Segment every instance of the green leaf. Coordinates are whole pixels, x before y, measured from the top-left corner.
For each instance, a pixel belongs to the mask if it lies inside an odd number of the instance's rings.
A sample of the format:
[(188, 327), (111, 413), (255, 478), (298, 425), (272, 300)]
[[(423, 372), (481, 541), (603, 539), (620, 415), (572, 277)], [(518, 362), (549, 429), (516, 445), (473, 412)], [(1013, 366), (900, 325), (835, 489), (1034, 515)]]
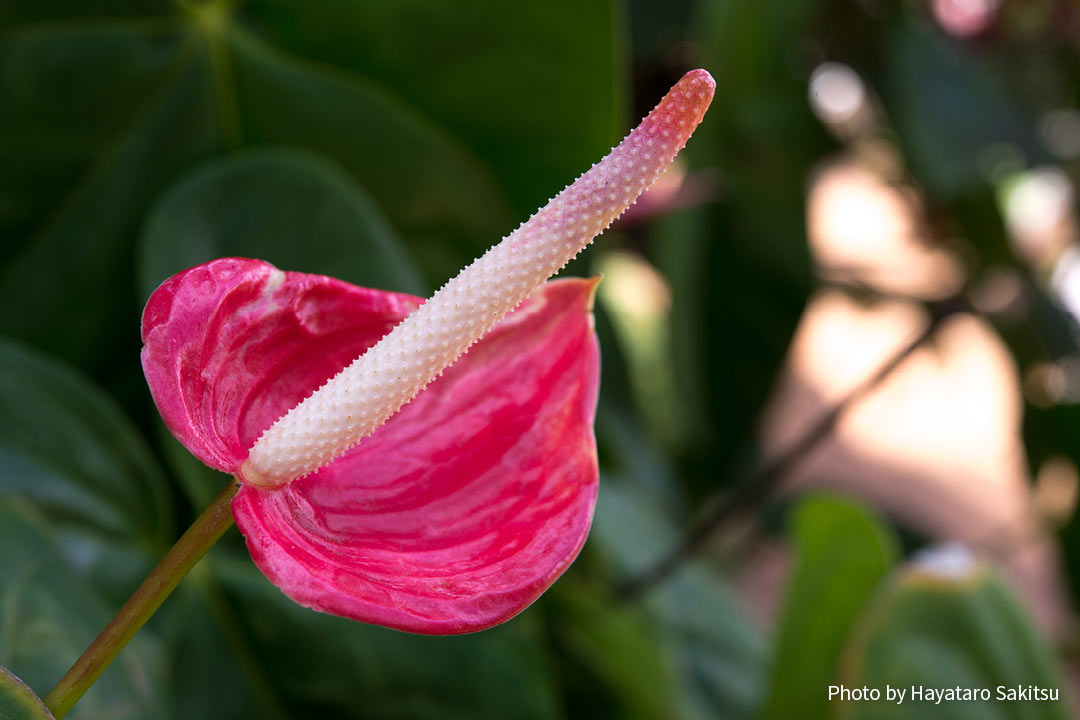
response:
[[(411, 718), (454, 719), (515, 717), (540, 720), (560, 717), (555, 682), (544, 651), (544, 635), (529, 612), (511, 622), (478, 634), (450, 637), (429, 637), (393, 631), (307, 610), (286, 598), (257, 571), (250, 561), (215, 552), (201, 581), (213, 583), (198, 597), (185, 600), (192, 605), (183, 617), (172, 618), (176, 629), (168, 636), (183, 643), (186, 665), (175, 669), (174, 681), (179, 691), (188, 684), (187, 678), (201, 678), (195, 685), (211, 699), (221, 693), (240, 693), (253, 698), (259, 717)], [(216, 676), (199, 664), (204, 647), (199, 640), (214, 635), (222, 637), (225, 653), (215, 654)], [(210, 717), (199, 711), (189, 717)]]
[[(138, 290), (130, 280), (135, 237), (156, 197), (194, 164), (226, 149), (285, 144), (316, 151), (342, 165), (353, 189), (357, 180), (423, 261), (427, 282), (440, 282), (510, 229), (515, 215), (491, 168), (495, 165), (528, 200), (550, 196), (612, 140), (622, 84), (613, 79), (618, 40), (613, 5), (608, 0), (577, 8), (568, 2), (556, 16), (546, 7), (528, 15), (508, 6), (469, 11), (428, 2), (397, 11), (343, 4), (327, 7), (298, 6), (291, 11), (295, 28), (347, 29), (350, 47), (370, 46), (363, 38), (383, 38), (378, 54), (360, 62), (351, 57), (330, 57), (272, 32), (267, 8), (255, 5), (240, 12), (225, 3), (179, 4), (166, 16), (158, 8), (140, 17), (138, 7), (121, 2), (100, 9), (98, 18), (66, 21), (63, 14), (82, 15), (83, 8), (54, 2), (36, 12), (0, 12), (11, 24), (0, 33), (0, 236), (0, 303), (21, 310), (0, 317), (0, 331), (62, 356), (94, 374), (104, 375), (131, 355), (138, 338), (127, 329), (137, 321)], [(499, 71), (480, 75), (475, 63), (460, 52), (443, 54), (451, 28), (476, 29), (469, 12), (487, 12), (486, 36), (501, 38), (484, 62)], [(406, 45), (444, 59), (417, 67), (404, 61), (399, 46)], [(513, 18), (523, 35), (508, 34), (504, 21)], [(387, 27), (403, 23), (408, 32), (388, 34)], [(586, 69), (577, 65), (587, 58), (603, 60)], [(553, 63), (567, 66), (566, 75), (551, 72)], [(114, 8), (122, 17), (107, 19)]]
[(792, 537), (796, 550), (795, 566), (787, 593), (774, 647), (769, 696), (762, 718), (825, 718), (827, 714), (827, 687), (833, 683), (842, 649), (856, 620), (882, 578), (897, 559), (896, 541), (871, 514), (854, 504), (840, 499), (819, 498), (804, 502), (796, 508), (792, 523)]
[(1039, 155), (1033, 134), (1011, 99), (1002, 81), (1003, 72), (990, 66), (971, 49), (956, 42), (944, 34), (905, 23), (897, 27), (885, 45), (883, 97), (909, 164), (920, 182), (941, 199), (968, 194), (986, 186), (978, 165), (982, 153), (996, 144), (1008, 144), (1028, 155)]
[(321, 3), (317, 14), (302, 0), (257, 0), (244, 4), (241, 14), (262, 36), (290, 52), (368, 76), (444, 126), (490, 163), (514, 200), (517, 215), (531, 212), (594, 162), (626, 131), (624, 111), (626, 38), (620, 3), (609, 0), (557, 0), (553, 2), (507, 4), (498, 0), (462, 3), (409, 0), (390, 3), (361, 3), (339, 0)]
[(814, 281), (805, 236), (806, 178), (831, 146), (807, 104), (805, 81), (792, 71), (791, 52), (814, 34), (820, 3), (773, 0), (749, 3), (726, 0), (702, 0), (693, 23), (694, 34), (702, 49), (701, 64), (713, 70), (718, 85), (712, 108), (688, 146), (686, 155), (692, 167), (723, 168), (714, 203), (675, 215), (652, 227), (657, 263), (673, 284), (673, 332), (684, 396), (696, 397), (688, 406), (697, 414), (695, 426), (703, 428), (690, 455), (690, 477), (699, 492), (713, 491), (718, 483), (735, 483), (752, 463), (760, 414), (769, 397)]
[(94, 19), (108, 15), (137, 16), (166, 14), (170, 8), (157, 0), (98, 0), (92, 4), (75, 0), (36, 0), (32, 2), (5, 2), (0, 5), (0, 29), (10, 24), (46, 21), (61, 18), (70, 19)]
[[(643, 675), (656, 674), (667, 684), (653, 689), (658, 694), (649, 701), (652, 708), (675, 707), (674, 716), (689, 718), (751, 718), (760, 701), (765, 646), (759, 633), (731, 589), (703, 562), (693, 561), (684, 563), (672, 576), (648, 590), (643, 598), (644, 616), (615, 620), (637, 636), (638, 653), (650, 643), (656, 656), (647, 663), (639, 662)], [(602, 554), (617, 570), (617, 577), (626, 578), (644, 570), (680, 542), (684, 524), (674, 520), (687, 512), (680, 506), (674, 471), (632, 424), (602, 406), (599, 439), (605, 449), (600, 492), (589, 549)], [(624, 653), (615, 645), (608, 648), (609, 662), (618, 666)], [(614, 643), (620, 640), (614, 630), (608, 635), (593, 636), (594, 643), (607, 639)], [(577, 625), (564, 630), (569, 636), (582, 633)], [(619, 677), (613, 669), (608, 671), (609, 683)], [(659, 662), (665, 671), (647, 670)], [(617, 614), (625, 611), (609, 605), (607, 610)], [(666, 702), (660, 699), (663, 692), (672, 695)], [(635, 682), (648, 682), (640, 677)]]
[[(268, 720), (285, 720), (294, 716), (286, 708), (282, 694), (272, 683), (267, 673), (263, 650), (250, 641), (232, 600), (223, 592), (212, 568), (229, 549), (244, 553), (235, 562), (242, 573), (257, 573), (243, 549), (232, 547), (233, 535), (222, 539), (212, 555), (197, 565), (152, 620), (152, 627), (167, 648), (170, 665), (165, 691), (173, 698), (170, 707), (174, 720), (229, 720), (240, 717), (256, 717)], [(293, 655), (302, 654), (310, 647), (308, 639), (297, 638), (296, 647), (289, 652)]]
[[(28, 686), (41, 694), (50, 689), (111, 618), (110, 606), (92, 586), (81, 580), (55, 544), (49, 530), (23, 502), (0, 503), (0, 663), (18, 672)], [(156, 690), (163, 685), (164, 667), (160, 649), (152, 636), (144, 630), (123, 652), (79, 702), (68, 717), (74, 720), (106, 717), (119, 720), (166, 716), (165, 701)]]
[[(845, 654), (845, 665), (840, 681), (849, 686), (884, 688), (888, 685), (908, 691), (903, 705), (881, 701), (844, 704), (844, 718), (905, 718), (994, 720), (1051, 718), (1057, 720), (1073, 716), (1064, 697), (1064, 677), (1049, 645), (1037, 632), (1004, 583), (989, 568), (969, 559), (962, 565), (943, 568), (917, 563), (897, 573), (886, 589), (865, 612)], [(911, 697), (911, 687), (930, 688), (988, 688), (992, 699), (941, 703)], [(1001, 687), (1006, 692), (1031, 686), (1059, 691), (1060, 702), (1004, 701), (997, 696)]]
[(6, 720), (53, 720), (53, 716), (38, 696), (17, 677), (4, 668), (0, 666), (0, 716)]
[(209, 467), (199, 460), (171, 434), (159, 416), (153, 420), (156, 437), (167, 466), (190, 502), (191, 507), (197, 511), (208, 506), (232, 477), (219, 470)]
[(401, 246), (396, 234), (367, 194), (335, 163), (309, 152), (286, 149), (264, 149), (209, 161), (184, 176), (160, 199), (151, 212), (140, 243), (140, 287), (145, 299), (161, 281), (181, 270), (223, 256), (257, 257), (273, 263), (283, 270), (328, 274), (358, 285), (422, 294), (426, 290), (419, 273)]
[(127, 596), (149, 568), (152, 559), (171, 542), (171, 520), (165, 484), (159, 468), (136, 429), (107, 395), (69, 368), (22, 345), (0, 338), (0, 498), (5, 502), (28, 501), (50, 517), (69, 559), (117, 601)]
[(679, 716), (675, 674), (665, 655), (661, 635), (642, 611), (610, 605), (586, 586), (576, 586), (564, 579), (553, 591), (548, 606), (553, 608), (557, 639), (566, 652), (592, 676), (598, 679), (621, 704), (627, 718), (671, 718)]
[(510, 221), (506, 203), (483, 164), (445, 131), (396, 97), (393, 92), (366, 77), (304, 60), (272, 48), (237, 26), (229, 30), (226, 47), (230, 56), (235, 84), (235, 102), (246, 142), (254, 144), (290, 144), (310, 148), (335, 158), (346, 167), (375, 198), (392, 220), (413, 238), (433, 235), (444, 242), (448, 238), (467, 248), (494, 243)]
[(181, 168), (219, 146), (214, 116), (204, 100), (210, 92), (208, 59), (168, 25), (91, 24), (86, 27), (59, 23), (10, 32), (0, 46), (0, 181), (0, 227), (12, 254), (0, 269), (0, 303), (20, 310), (0, 315), (0, 332), (29, 342), (96, 372), (137, 346), (137, 338), (119, 318), (136, 321), (131, 252), (140, 217), (153, 197)]

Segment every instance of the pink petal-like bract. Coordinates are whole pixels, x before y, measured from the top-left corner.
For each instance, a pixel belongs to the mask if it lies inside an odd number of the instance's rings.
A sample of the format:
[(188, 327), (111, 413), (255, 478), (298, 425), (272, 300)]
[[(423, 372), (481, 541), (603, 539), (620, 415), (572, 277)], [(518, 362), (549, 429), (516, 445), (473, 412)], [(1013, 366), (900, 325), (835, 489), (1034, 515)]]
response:
[(169, 429), (197, 458), (244, 481), (232, 508), (256, 565), (288, 596), (308, 607), (397, 629), (432, 634), (468, 633), (502, 622), (524, 609), (566, 569), (585, 542), (597, 494), (597, 459), (592, 427), (598, 386), (598, 349), (590, 313), (595, 280), (545, 281), (601, 232), (645, 191), (683, 147), (712, 100), (714, 82), (704, 69), (688, 72), (626, 139), (531, 218), (427, 299), (355, 287), (327, 277), (283, 272), (259, 260), (227, 258), (192, 268), (169, 279), (151, 295), (143, 314), (143, 367), (155, 401)]
[[(587, 536), (597, 492), (597, 467), (592, 427), (598, 383), (598, 351), (590, 310), (595, 280), (553, 281), (511, 313), (419, 396), (360, 444), (322, 469), (275, 490), (244, 485), (232, 503), (236, 521), (259, 568), (290, 597), (308, 607), (401, 630), (433, 634), (471, 632), (502, 622), (528, 606), (572, 562)], [(420, 298), (355, 287), (327, 277), (282, 272), (262, 261), (229, 258), (206, 263), (170, 278), (152, 295), (143, 314), (143, 366), (158, 408), (170, 429), (199, 459), (225, 472), (235, 472), (255, 439), (275, 420), (385, 334), (420, 303)]]

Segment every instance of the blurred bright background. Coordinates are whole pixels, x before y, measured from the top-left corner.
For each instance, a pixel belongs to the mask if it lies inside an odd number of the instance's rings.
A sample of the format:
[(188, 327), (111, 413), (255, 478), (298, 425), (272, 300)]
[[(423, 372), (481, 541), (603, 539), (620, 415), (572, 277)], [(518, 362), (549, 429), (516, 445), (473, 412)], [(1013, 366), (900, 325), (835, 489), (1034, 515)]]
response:
[[(169, 274), (217, 256), (243, 255), (380, 288), (428, 294), (608, 151), (688, 68), (706, 67), (718, 81), (714, 105), (684, 154), (649, 194), (565, 272), (604, 275), (596, 310), (604, 364), (597, 426), (602, 485), (593, 533), (576, 565), (536, 604), (507, 625), (469, 637), (426, 639), (319, 615), (293, 605), (261, 577), (232, 530), (70, 716), (86, 718), (827, 718), (1071, 717), (1080, 697), (1080, 471), (1080, 233), (1075, 185), (1080, 178), (1080, 6), (1066, 0), (563, 0), (556, 2), (326, 1), (0, 0), (0, 662), (44, 694), (226, 479), (188, 457), (158, 421), (138, 365), (140, 307)], [(1062, 701), (931, 705), (828, 701), (829, 684), (856, 687), (1059, 688)]]

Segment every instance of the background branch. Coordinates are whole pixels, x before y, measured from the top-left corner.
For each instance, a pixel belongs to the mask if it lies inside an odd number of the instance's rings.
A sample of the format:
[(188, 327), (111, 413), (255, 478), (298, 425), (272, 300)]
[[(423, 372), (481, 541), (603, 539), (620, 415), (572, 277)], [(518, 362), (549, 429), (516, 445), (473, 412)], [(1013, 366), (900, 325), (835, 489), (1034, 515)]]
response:
[(823, 414), (800, 439), (770, 462), (764, 465), (726, 497), (715, 496), (706, 505), (707, 509), (697, 520), (682, 542), (641, 573), (616, 588), (616, 597), (623, 601), (634, 600), (651, 587), (667, 579), (685, 562), (697, 554), (722, 524), (740, 510), (761, 504), (770, 496), (787, 474), (828, 438), (845, 412), (875, 389), (910, 356), (933, 336), (945, 319), (957, 313), (971, 310), (962, 294), (929, 305), (930, 317), (923, 330)]

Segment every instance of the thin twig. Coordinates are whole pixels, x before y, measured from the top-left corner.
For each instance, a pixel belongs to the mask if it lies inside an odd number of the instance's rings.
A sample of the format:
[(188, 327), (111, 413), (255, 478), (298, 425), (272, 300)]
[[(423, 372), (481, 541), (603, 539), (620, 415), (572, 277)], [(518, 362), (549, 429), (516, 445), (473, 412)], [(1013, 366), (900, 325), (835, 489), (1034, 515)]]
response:
[(845, 412), (875, 389), (912, 354), (932, 337), (945, 319), (956, 313), (968, 310), (966, 299), (958, 295), (929, 306), (930, 318), (920, 333), (823, 414), (800, 439), (775, 459), (762, 467), (726, 497), (714, 497), (711, 502), (706, 502), (707, 511), (700, 517), (681, 543), (640, 574), (616, 588), (616, 597), (624, 602), (635, 599), (652, 586), (666, 579), (685, 562), (698, 553), (707, 541), (722, 524), (739, 510), (757, 505), (767, 499), (787, 474), (828, 438)]

